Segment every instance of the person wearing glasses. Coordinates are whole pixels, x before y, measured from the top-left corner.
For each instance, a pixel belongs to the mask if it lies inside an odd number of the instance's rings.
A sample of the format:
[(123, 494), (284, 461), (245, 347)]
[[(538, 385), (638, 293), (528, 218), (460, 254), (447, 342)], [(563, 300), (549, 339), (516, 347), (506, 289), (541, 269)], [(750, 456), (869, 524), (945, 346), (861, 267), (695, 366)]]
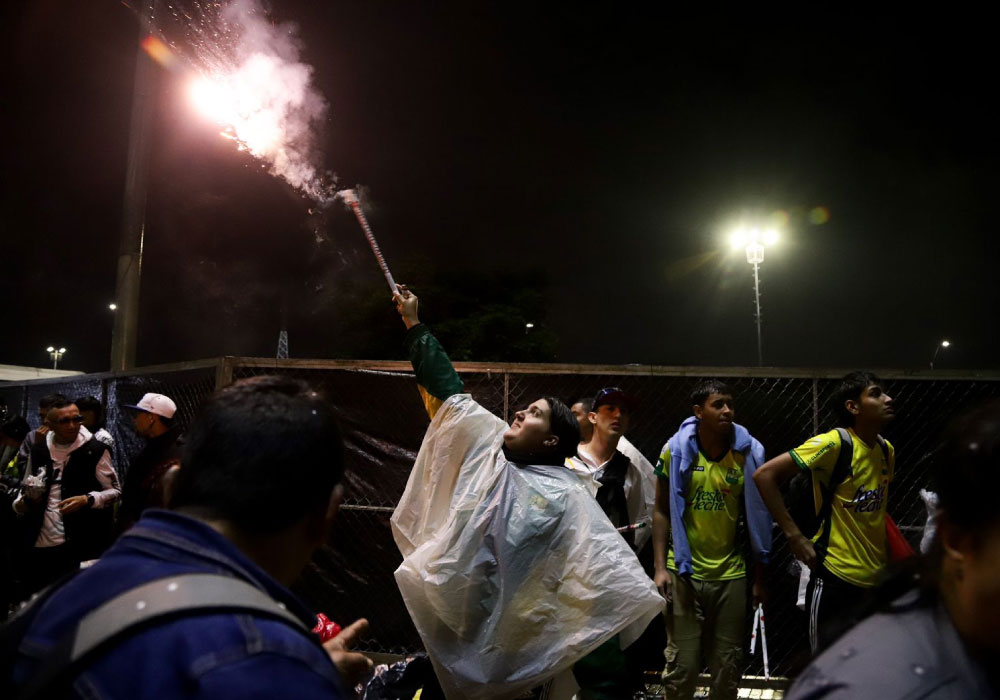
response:
[(29, 596), (77, 568), (81, 561), (97, 558), (111, 542), (113, 521), (113, 505), (122, 492), (106, 445), (97, 440), (82, 424), (82, 417), (77, 405), (66, 400), (59, 400), (48, 409), (45, 421), (48, 428), (43, 442), (32, 445), (20, 494), (13, 504), (14, 511), (20, 516), (25, 549), (24, 568), (25, 593)]

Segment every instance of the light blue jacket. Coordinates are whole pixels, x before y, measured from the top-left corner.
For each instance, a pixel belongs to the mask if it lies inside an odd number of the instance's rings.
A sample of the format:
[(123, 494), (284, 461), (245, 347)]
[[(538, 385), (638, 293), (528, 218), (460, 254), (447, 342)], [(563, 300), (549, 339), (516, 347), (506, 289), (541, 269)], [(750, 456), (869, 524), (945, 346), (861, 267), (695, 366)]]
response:
[[(674, 560), (679, 574), (684, 575), (693, 573), (690, 549), (683, 518), (693, 465), (697, 460), (699, 449), (697, 439), (698, 418), (692, 416), (683, 422), (679, 429), (667, 444), (671, 457), (669, 468), (669, 504), (673, 537)], [(769, 563), (772, 541), (773, 520), (756, 487), (753, 477), (755, 470), (765, 462), (764, 447), (740, 424), (733, 424), (733, 450), (744, 455), (744, 495), (747, 524), (753, 553), (756, 561), (762, 564)]]

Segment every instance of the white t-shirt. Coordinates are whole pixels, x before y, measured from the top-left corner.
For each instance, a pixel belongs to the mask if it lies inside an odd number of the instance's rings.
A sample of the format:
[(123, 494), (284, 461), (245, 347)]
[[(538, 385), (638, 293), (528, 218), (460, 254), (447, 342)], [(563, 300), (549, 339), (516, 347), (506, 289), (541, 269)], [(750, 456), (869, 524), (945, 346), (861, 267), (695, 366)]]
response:
[[(91, 439), (92, 434), (82, 425), (75, 441), (70, 445), (65, 445), (55, 442), (53, 432), (46, 434), (46, 441), (53, 463), (51, 487), (41, 529), (35, 543), (35, 547), (54, 547), (65, 543), (65, 530), (62, 516), (57, 507), (62, 500), (61, 481), (63, 470), (72, 452), (85, 444)], [(120, 497), (120, 487), (117, 475), (112, 466), (109, 452), (105, 450), (98, 462), (95, 475), (104, 490), (90, 492), (94, 497), (93, 508), (103, 508), (113, 503)], [(14, 505), (14, 509), (19, 512), (26, 512), (27, 503), (23, 503), (23, 494)]]

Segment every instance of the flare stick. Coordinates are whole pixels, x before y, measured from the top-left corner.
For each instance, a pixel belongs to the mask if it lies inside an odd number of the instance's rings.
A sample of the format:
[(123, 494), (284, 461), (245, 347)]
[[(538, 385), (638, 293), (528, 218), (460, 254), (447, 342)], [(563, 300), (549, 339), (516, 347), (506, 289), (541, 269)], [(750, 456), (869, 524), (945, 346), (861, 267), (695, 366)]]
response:
[(354, 190), (349, 189), (340, 191), (338, 194), (353, 211), (357, 219), (363, 230), (378, 264), (390, 288), (392, 294), (397, 293), (397, 287), (368, 222), (361, 208), (359, 198)]

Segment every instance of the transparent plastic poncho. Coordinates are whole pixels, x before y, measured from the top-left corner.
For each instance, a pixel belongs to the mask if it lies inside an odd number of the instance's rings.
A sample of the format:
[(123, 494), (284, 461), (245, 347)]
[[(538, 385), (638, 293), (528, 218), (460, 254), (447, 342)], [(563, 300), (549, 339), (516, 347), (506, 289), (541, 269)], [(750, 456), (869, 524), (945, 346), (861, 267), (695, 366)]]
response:
[(438, 411), (427, 432), (404, 493), (391, 519), (393, 534), (404, 559), (394, 576), (447, 697), (498, 700), (513, 698), (553, 677), (620, 632), (622, 647), (630, 645), (663, 606), (663, 601), (623, 538), (616, 531), (582, 480), (565, 466), (524, 466), (507, 461), (502, 452), (502, 435), (507, 426), (465, 394), (453, 396)]

